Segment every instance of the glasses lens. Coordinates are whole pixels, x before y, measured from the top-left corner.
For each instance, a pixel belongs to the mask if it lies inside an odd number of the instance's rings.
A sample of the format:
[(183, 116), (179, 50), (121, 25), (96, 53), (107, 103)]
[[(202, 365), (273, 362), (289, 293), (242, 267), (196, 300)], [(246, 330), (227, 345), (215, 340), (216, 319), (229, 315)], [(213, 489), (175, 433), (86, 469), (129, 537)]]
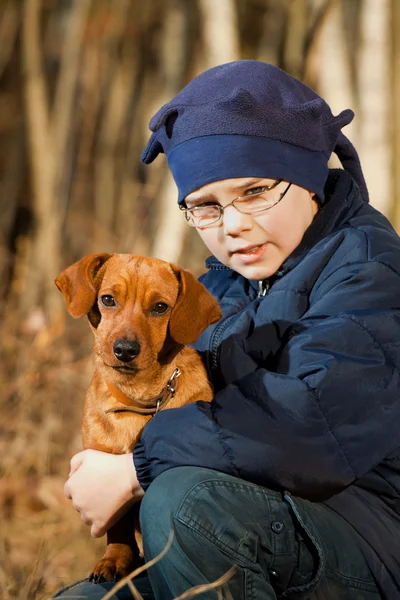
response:
[(185, 216), (188, 223), (192, 226), (201, 228), (212, 224), (219, 220), (220, 216), (220, 211), (218, 207), (214, 205), (196, 207), (192, 209), (185, 211)]
[(242, 212), (250, 214), (266, 210), (272, 207), (280, 201), (282, 194), (279, 189), (273, 189), (269, 190), (237, 199), (234, 204), (235, 204), (236, 208)]

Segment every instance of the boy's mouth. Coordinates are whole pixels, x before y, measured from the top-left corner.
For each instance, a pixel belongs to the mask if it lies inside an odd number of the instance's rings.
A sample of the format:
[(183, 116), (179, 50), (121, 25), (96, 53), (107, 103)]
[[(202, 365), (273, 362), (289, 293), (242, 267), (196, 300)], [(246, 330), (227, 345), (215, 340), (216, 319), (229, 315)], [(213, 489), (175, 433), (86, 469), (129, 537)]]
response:
[(263, 256), (268, 244), (267, 242), (263, 244), (247, 246), (247, 247), (239, 249), (231, 253), (231, 256), (237, 256), (239, 260), (243, 263), (248, 264), (259, 261)]
[(248, 246), (244, 248), (233, 251), (232, 254), (256, 254), (258, 250), (264, 246), (266, 244), (258, 244), (260, 245), (256, 245)]

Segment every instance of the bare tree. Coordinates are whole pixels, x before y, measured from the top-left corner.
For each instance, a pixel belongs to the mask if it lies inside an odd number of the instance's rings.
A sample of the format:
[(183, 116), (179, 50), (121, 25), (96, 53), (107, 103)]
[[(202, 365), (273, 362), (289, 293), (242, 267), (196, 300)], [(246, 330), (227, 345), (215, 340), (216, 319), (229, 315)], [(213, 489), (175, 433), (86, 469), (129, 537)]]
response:
[(389, 67), (389, 29), (390, 9), (389, 0), (363, 0), (360, 18), (360, 29), (361, 35), (358, 64), (358, 91), (360, 116), (358, 144), (360, 156), (370, 194), (371, 202), (380, 210), (387, 215), (390, 210), (390, 200), (392, 192), (390, 158), (389, 118), (389, 86), (390, 82)]
[(304, 59), (304, 52), (307, 29), (308, 7), (308, 0), (288, 1), (285, 44), (283, 51), (283, 67), (294, 76), (298, 78), (302, 78)]
[[(157, 94), (153, 103), (153, 109), (157, 101), (157, 108), (168, 101), (179, 91), (183, 78), (185, 63), (186, 42), (185, 38), (186, 14), (183, 10), (180, 2), (175, 1), (168, 12), (165, 20), (160, 55), (162, 57), (161, 70), (164, 75), (164, 85), (161, 93)], [(177, 262), (181, 254), (186, 230), (186, 226), (177, 211), (176, 203), (177, 193), (176, 187), (171, 175), (164, 167), (161, 183), (157, 198), (154, 204), (157, 208), (157, 225), (151, 254), (157, 257), (170, 262)]]
[(285, 2), (276, 2), (276, 0), (266, 0), (264, 5), (265, 11), (262, 18), (262, 31), (258, 47), (256, 53), (256, 59), (264, 61), (276, 65), (280, 65), (280, 59), (281, 51), (285, 36), (285, 28), (287, 13)]
[[(239, 59), (239, 46), (237, 18), (235, 5), (232, 0), (220, 0), (216, 3), (212, 0), (200, 0), (200, 10), (202, 18), (202, 26), (204, 49), (199, 62), (196, 66), (198, 70)], [(154, 255), (176, 263), (181, 254), (187, 227), (183, 220), (176, 210), (176, 205), (177, 190), (170, 174), (166, 173), (161, 202), (159, 208), (160, 219), (153, 249)], [(175, 85), (165, 89), (168, 94), (168, 100), (179, 90), (176, 85), (176, 77), (171, 77)], [(177, 24), (170, 21), (171, 27), (170, 38), (176, 32)], [(179, 68), (177, 61), (175, 65)], [(172, 55), (166, 52), (165, 55)], [(179, 17), (175, 15), (175, 20)]]
[[(343, 22), (343, 5), (341, 1), (337, 1), (330, 6), (329, 17), (323, 24), (323, 30), (319, 36), (315, 52), (318, 56), (318, 75), (317, 80), (318, 90), (330, 105), (333, 112), (337, 114), (346, 108), (355, 107), (356, 101), (353, 91), (351, 72), (349, 66), (349, 53), (344, 35)], [(356, 129), (353, 121), (346, 129), (345, 133), (357, 146)], [(333, 155), (331, 159), (331, 166), (340, 166), (339, 160)]]
[(26, 309), (40, 305), (45, 308), (50, 322), (58, 315), (61, 302), (54, 288), (54, 276), (59, 271), (61, 207), (58, 201), (62, 176), (63, 161), (65, 158), (74, 93), (79, 67), (79, 53), (83, 31), (91, 0), (79, 0), (74, 3), (68, 19), (62, 48), (59, 74), (55, 94), (53, 111), (50, 110), (46, 80), (42, 66), (42, 48), (40, 32), (40, 0), (25, 0), (23, 16), (23, 61), (25, 76), (25, 99), (35, 221), (35, 233), (29, 248), (26, 249), (26, 266), (23, 287), (23, 292), (20, 296), (22, 307)]
[(203, 57), (204, 63), (202, 67), (207, 68), (235, 60), (240, 59), (240, 54), (237, 16), (235, 2), (232, 0), (219, 0), (216, 2), (213, 0), (200, 0), (199, 6), (202, 19), (202, 26), (204, 45), (204, 52)]

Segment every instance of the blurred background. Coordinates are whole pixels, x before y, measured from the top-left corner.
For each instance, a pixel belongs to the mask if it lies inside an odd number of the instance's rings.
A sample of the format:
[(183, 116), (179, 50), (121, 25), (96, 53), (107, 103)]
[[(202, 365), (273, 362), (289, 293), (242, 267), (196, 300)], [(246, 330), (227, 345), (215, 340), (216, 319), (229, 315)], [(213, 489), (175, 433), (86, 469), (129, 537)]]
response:
[(373, 206), (384, 212), (400, 232), (400, 99), (400, 0), (116, 0), (0, 0), (0, 275), (1, 279), (0, 402), (0, 599), (43, 600), (65, 583), (86, 576), (104, 548), (105, 540), (93, 540), (62, 493), (71, 455), (81, 449), (80, 428), (83, 401), (92, 370), (90, 329), (84, 321), (75, 321), (68, 316), (54, 280), (60, 270), (86, 254), (99, 251), (147, 254), (178, 263), (200, 275), (206, 253), (194, 231), (187, 227), (177, 209), (175, 188), (166, 170), (164, 156), (146, 168), (140, 162), (140, 154), (148, 139), (148, 122), (153, 113), (193, 77), (208, 67), (241, 58), (265, 60), (281, 67), (310, 85), (327, 100), (335, 114), (351, 107), (357, 116), (345, 132), (359, 151)]

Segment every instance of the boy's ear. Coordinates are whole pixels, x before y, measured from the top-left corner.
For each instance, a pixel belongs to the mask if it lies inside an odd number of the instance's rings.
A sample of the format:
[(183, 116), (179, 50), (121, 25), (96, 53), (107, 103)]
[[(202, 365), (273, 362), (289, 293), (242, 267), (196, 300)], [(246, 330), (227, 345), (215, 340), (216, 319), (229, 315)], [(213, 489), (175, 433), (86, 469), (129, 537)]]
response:
[(177, 301), (173, 309), (169, 324), (169, 331), (172, 338), (177, 342), (181, 344), (187, 344), (194, 343), (202, 332), (211, 324), (219, 320), (222, 315), (219, 304), (212, 294), (208, 292), (204, 285), (199, 282), (191, 272), (175, 265), (170, 265), (177, 277), (180, 284)]
[(88, 313), (91, 309), (96, 301), (100, 280), (95, 283), (95, 278), (99, 270), (103, 265), (112, 255), (107, 253), (96, 253), (85, 257), (70, 266), (59, 274), (55, 281), (58, 288), (63, 293), (67, 303), (67, 307), (68, 311), (74, 318), (78, 318)]

